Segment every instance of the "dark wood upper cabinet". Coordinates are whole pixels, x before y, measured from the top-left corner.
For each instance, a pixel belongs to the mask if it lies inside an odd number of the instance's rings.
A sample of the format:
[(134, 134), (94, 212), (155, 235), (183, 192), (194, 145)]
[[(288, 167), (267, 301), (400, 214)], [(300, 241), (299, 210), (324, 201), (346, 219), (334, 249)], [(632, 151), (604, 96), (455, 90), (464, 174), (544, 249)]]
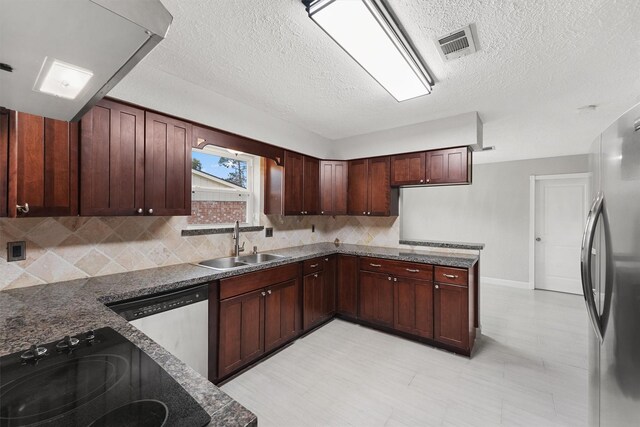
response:
[(81, 182), (80, 205), (80, 214), (86, 216), (103, 216), (134, 215), (144, 213), (145, 204), (144, 197), (145, 192), (144, 111), (140, 109), (107, 100), (102, 100), (81, 119), (81, 149), (80, 178)]
[(390, 158), (386, 156), (374, 158), (353, 160), (349, 162), (348, 183), (348, 214), (353, 215), (390, 216), (398, 214), (398, 190), (390, 187)]
[(325, 215), (347, 215), (348, 173), (348, 161), (320, 161), (320, 214)]
[(358, 301), (358, 259), (356, 256), (344, 255), (337, 255), (336, 294), (336, 311), (341, 314), (350, 317), (357, 317)]
[(349, 215), (366, 215), (369, 207), (369, 196), (368, 192), (369, 188), (368, 181), (368, 159), (359, 159), (355, 160), (349, 161), (348, 170), (348, 211)]
[(147, 112), (145, 128), (145, 205), (146, 213), (160, 216), (179, 215), (191, 215), (191, 155), (192, 141), (191, 136), (192, 126), (188, 123), (154, 113)]
[(120, 215), (156, 215), (163, 216), (191, 214), (191, 172), (192, 124), (109, 100), (102, 100), (81, 119), (80, 210), (81, 215), (115, 216)]
[(459, 147), (450, 149), (430, 151), (426, 153), (426, 183), (431, 184), (462, 184), (471, 182), (471, 170), (472, 154), (468, 147)]
[(7, 209), (8, 205), (9, 161), (8, 162), (9, 152), (9, 122), (10, 114), (9, 110), (0, 109), (0, 217), (6, 217), (8, 213)]
[(303, 204), (304, 184), (304, 156), (300, 154), (287, 151), (285, 153), (284, 176), (284, 215), (298, 215), (303, 214), (304, 208)]
[(391, 156), (390, 164), (391, 176), (391, 186), (397, 186), (419, 184), (424, 184), (426, 175), (426, 152), (420, 152), (418, 153), (413, 153)]
[(274, 161), (266, 159), (265, 170), (265, 214), (288, 215), (313, 215), (319, 213), (319, 160), (315, 158), (288, 151), (284, 153), (284, 166), (280, 166)]
[(448, 149), (436, 150), (391, 156), (391, 186), (416, 185), (428, 185), (461, 184), (471, 183), (472, 177), (471, 171), (472, 153), (468, 146)]
[[(12, 217), (19, 216), (69, 216), (78, 215), (78, 124), (51, 119), (24, 113), (11, 113), (9, 120), (9, 182), (7, 215)], [(28, 204), (28, 213), (18, 208)]]

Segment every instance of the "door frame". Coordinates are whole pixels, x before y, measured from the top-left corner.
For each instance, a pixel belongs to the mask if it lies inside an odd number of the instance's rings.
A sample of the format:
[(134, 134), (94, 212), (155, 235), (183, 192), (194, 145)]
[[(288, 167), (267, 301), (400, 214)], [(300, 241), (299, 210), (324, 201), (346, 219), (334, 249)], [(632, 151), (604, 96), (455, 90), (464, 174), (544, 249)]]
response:
[[(587, 178), (588, 179), (592, 174), (588, 172), (584, 172), (580, 173), (557, 174), (545, 175), (530, 175), (530, 195), (529, 226), (529, 289), (535, 290), (535, 246), (536, 202), (536, 181), (547, 180)], [(590, 183), (587, 181), (587, 194), (590, 194)], [(590, 200), (586, 200), (586, 205), (588, 206)]]

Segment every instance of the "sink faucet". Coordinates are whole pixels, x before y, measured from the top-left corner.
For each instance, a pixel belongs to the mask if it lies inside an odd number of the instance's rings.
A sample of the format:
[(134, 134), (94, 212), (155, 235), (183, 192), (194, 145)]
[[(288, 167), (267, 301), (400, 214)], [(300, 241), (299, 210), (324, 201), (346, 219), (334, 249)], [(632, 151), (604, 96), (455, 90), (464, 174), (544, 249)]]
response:
[(233, 237), (234, 243), (234, 256), (237, 257), (239, 256), (240, 252), (244, 252), (244, 247), (245, 243), (244, 241), (241, 247), (239, 243), (240, 235), (240, 230), (239, 221), (236, 221), (235, 224)]

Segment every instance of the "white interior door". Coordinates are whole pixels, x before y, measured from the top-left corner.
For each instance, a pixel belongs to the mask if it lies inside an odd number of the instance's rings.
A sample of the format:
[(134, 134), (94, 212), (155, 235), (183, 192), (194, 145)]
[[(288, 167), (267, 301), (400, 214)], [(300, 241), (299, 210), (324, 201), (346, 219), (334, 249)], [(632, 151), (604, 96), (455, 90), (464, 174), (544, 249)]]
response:
[(536, 182), (535, 207), (535, 288), (578, 294), (582, 294), (580, 275), (580, 253), (582, 234), (588, 211), (588, 178), (565, 178), (543, 179), (537, 178)]

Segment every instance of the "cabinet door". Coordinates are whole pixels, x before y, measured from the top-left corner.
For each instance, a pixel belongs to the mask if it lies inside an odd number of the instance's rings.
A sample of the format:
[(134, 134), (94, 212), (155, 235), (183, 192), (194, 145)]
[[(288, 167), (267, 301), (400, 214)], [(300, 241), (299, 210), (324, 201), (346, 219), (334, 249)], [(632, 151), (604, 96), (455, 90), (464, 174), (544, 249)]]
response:
[(133, 107), (106, 100), (102, 100), (82, 118), (80, 144), (82, 161), (80, 165), (80, 214), (87, 216), (109, 216), (142, 214), (139, 209), (144, 210), (144, 111)]
[(264, 348), (265, 352), (277, 347), (294, 337), (298, 331), (296, 325), (296, 306), (298, 299), (298, 291), (297, 280), (292, 280), (267, 288), (266, 292), (264, 310), (265, 310), (264, 333)]
[(359, 315), (361, 319), (387, 326), (393, 326), (394, 300), (394, 291), (392, 277), (386, 274), (360, 271), (360, 293), (359, 291), (360, 311)]
[(344, 161), (320, 161), (320, 214), (327, 215), (347, 215), (348, 168), (348, 162)]
[(264, 351), (264, 302), (263, 291), (259, 290), (235, 297), (220, 301), (219, 322), (218, 373), (219, 379), (247, 364), (261, 355)]
[(324, 307), (324, 284), (323, 286), (324, 275), (322, 271), (321, 271), (304, 276), (303, 282), (303, 330), (307, 330), (319, 323), (322, 318), (322, 314)]
[(9, 110), (0, 109), (0, 217), (6, 217), (8, 214), (7, 208), (8, 204), (9, 168), (8, 153), (9, 155), (9, 134), (10, 114)]
[(386, 216), (390, 215), (390, 157), (382, 157), (380, 158), (374, 158), (369, 160), (368, 173), (369, 199), (369, 207), (367, 210), (369, 215), (373, 215)]
[(431, 151), (427, 152), (427, 182), (432, 184), (455, 183), (461, 183), (470, 182), (469, 175), (469, 153), (467, 147), (456, 148), (443, 150)]
[(391, 186), (396, 186), (418, 184), (422, 184), (425, 182), (426, 170), (426, 155), (423, 151), (419, 153), (413, 153), (391, 156), (390, 164)]
[(331, 255), (331, 256), (323, 258), (324, 266), (324, 295), (323, 320), (331, 317), (335, 313), (336, 307), (336, 286), (337, 260), (336, 255)]
[(427, 338), (433, 338), (433, 283), (428, 281), (397, 277), (394, 283), (395, 288), (394, 301), (395, 305), (394, 316), (394, 328), (398, 330)]
[(304, 169), (303, 190), (303, 210), (305, 214), (315, 215), (319, 213), (319, 202), (320, 196), (319, 191), (319, 160), (315, 158), (307, 156), (303, 156)]
[(465, 349), (469, 348), (468, 294), (468, 288), (460, 286), (436, 283), (434, 287), (434, 339), (442, 343)]
[(338, 313), (353, 317), (357, 317), (358, 296), (358, 257), (347, 255), (338, 255), (337, 260), (337, 264), (336, 309)]
[(15, 205), (29, 205), (27, 216), (62, 216), (77, 215), (78, 211), (78, 124), (51, 119), (24, 113), (17, 113), (17, 122), (15, 128), (15, 137), (10, 137), (10, 142), (16, 145), (10, 148), (10, 163), (15, 162), (16, 167), (15, 184), (15, 200), (9, 200), (8, 216), (23, 216), (16, 211)]
[(367, 171), (368, 163), (367, 159), (361, 159), (349, 161), (348, 172), (348, 211), (349, 215), (366, 215), (368, 210), (368, 186), (368, 173)]
[(284, 170), (284, 189), (284, 215), (298, 215), (302, 214), (304, 210), (303, 201), (304, 160), (304, 156), (300, 154), (287, 151), (285, 151)]
[(145, 141), (145, 214), (164, 216), (191, 215), (191, 125), (178, 120), (153, 113), (146, 112)]

